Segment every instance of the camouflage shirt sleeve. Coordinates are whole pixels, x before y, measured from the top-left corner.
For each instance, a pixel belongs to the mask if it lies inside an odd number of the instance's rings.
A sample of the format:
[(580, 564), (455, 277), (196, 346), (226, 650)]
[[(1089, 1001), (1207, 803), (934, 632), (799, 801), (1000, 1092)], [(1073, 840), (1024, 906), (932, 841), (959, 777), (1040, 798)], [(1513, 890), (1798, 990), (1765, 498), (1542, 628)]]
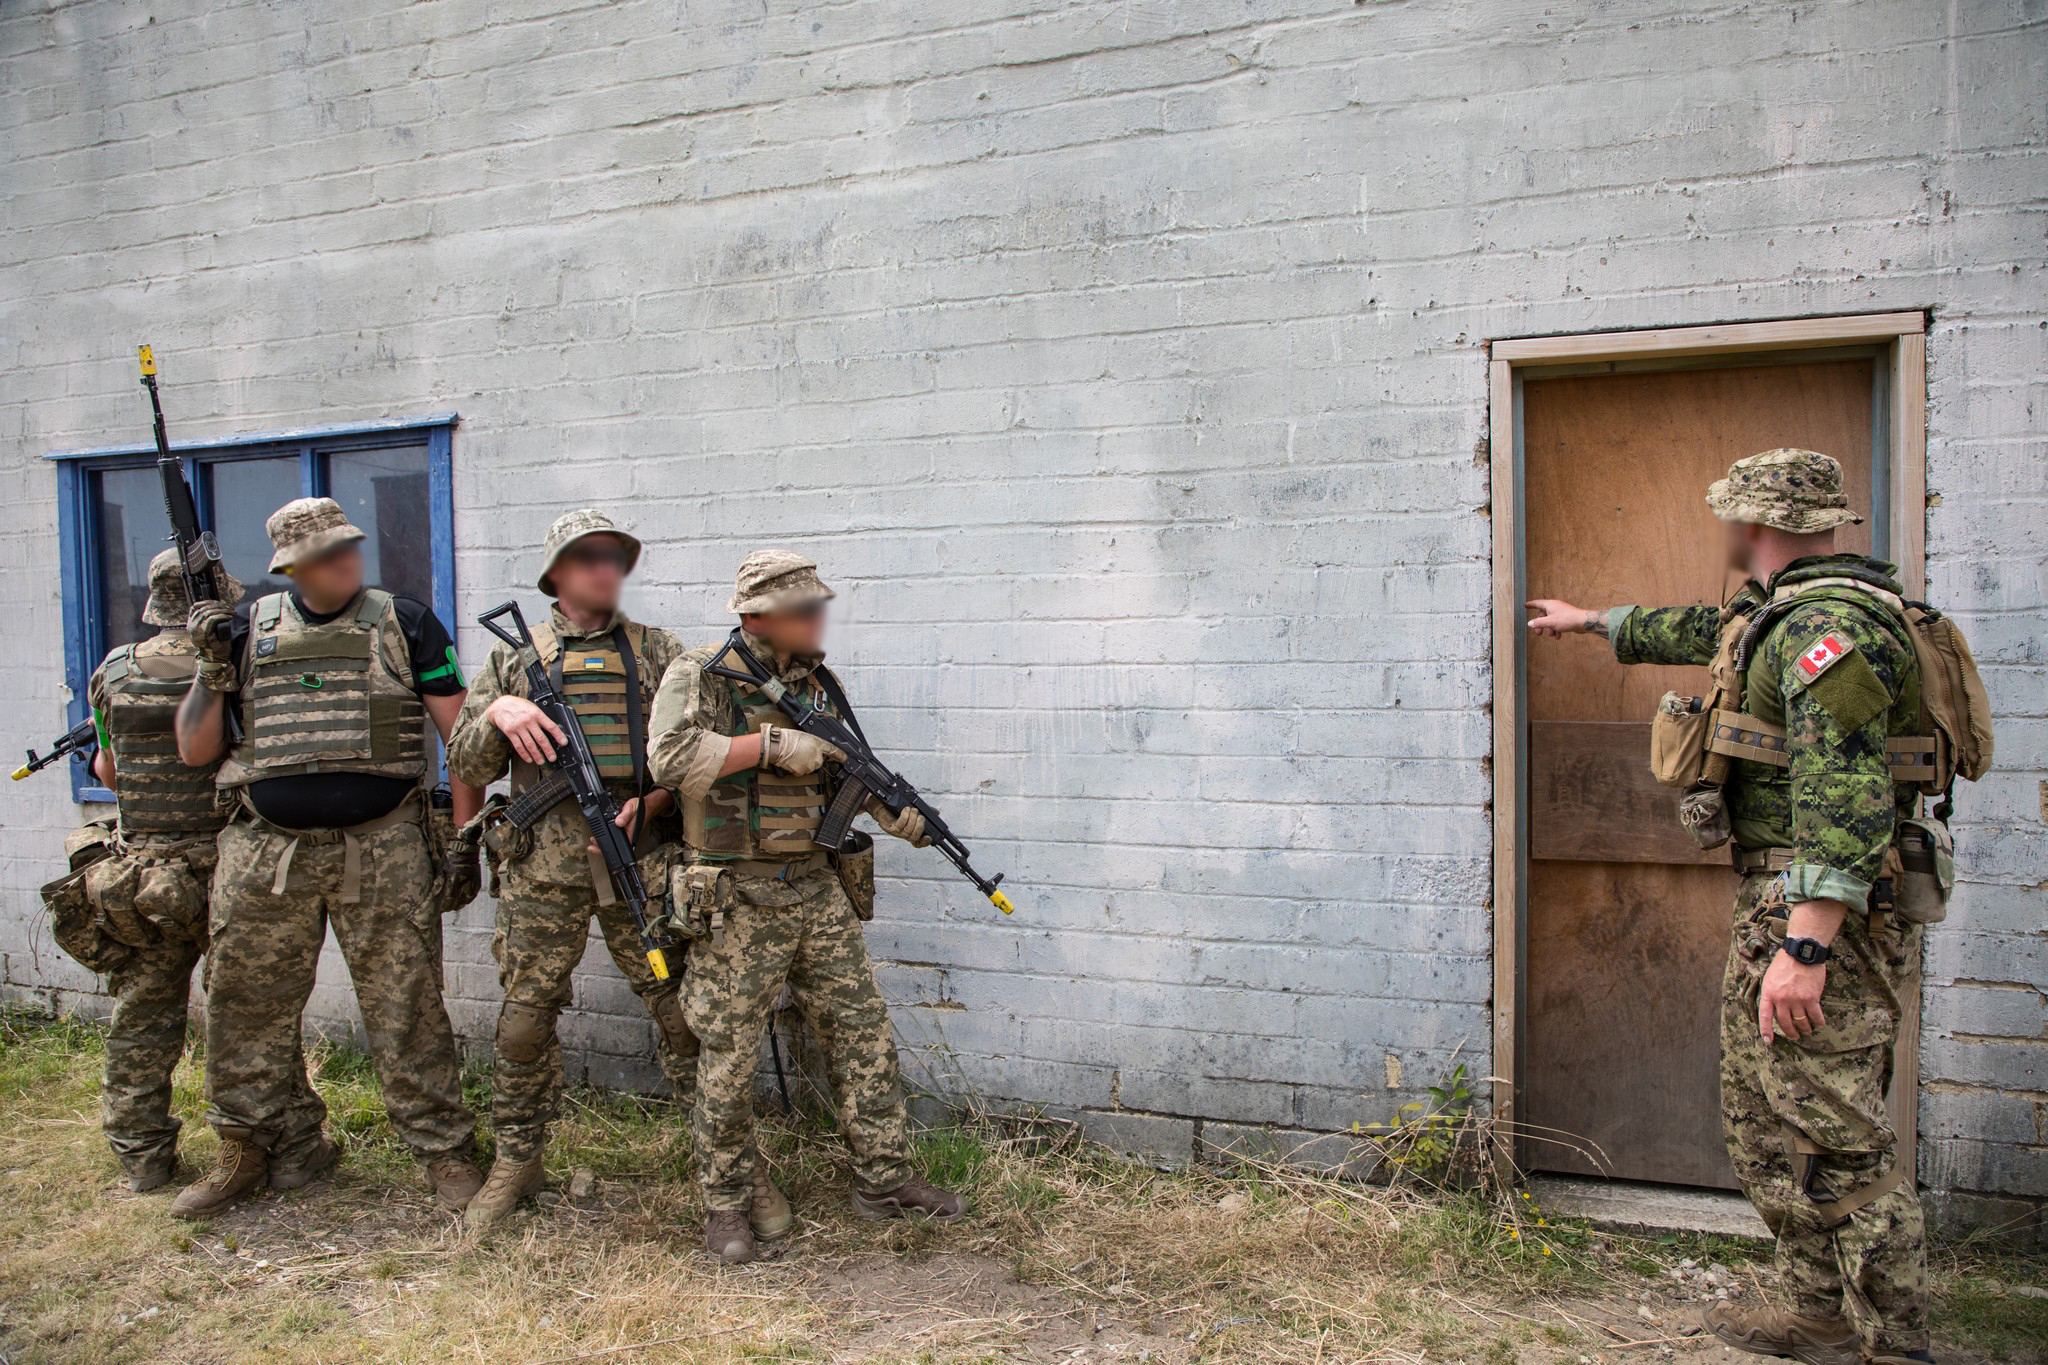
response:
[(1647, 608), (1625, 606), (1610, 609), (1606, 614), (1606, 634), (1610, 637), (1617, 660), (1624, 664), (1708, 665), (1713, 660), (1721, 626), (1720, 609), (1706, 606)]
[(707, 795), (730, 751), (730, 690), (722, 681), (707, 676), (702, 666), (710, 651), (698, 650), (682, 655), (665, 670), (652, 710), (648, 766), (652, 779), (685, 799), (700, 800)]
[(504, 735), (485, 716), (486, 709), (503, 694), (525, 695), (524, 679), (514, 676), (513, 653), (502, 644), (495, 646), (484, 668), (474, 678), (447, 745), (447, 761), (451, 778), (480, 788), (507, 774), (514, 753)]
[(1788, 741), (1793, 861), (1786, 874), (1789, 901), (1829, 899), (1856, 908), (1865, 904), (1893, 837), (1898, 803), (1887, 756), (1888, 713), (1906, 685), (1912, 659), (1866, 611), (1823, 600), (1794, 611), (1771, 636), (1757, 662), (1781, 690)]
[(87, 691), (88, 705), (94, 721), (96, 742), (100, 748), (111, 754), (112, 748), (106, 725), (108, 694), (105, 678), (105, 661), (95, 669), (88, 682)]

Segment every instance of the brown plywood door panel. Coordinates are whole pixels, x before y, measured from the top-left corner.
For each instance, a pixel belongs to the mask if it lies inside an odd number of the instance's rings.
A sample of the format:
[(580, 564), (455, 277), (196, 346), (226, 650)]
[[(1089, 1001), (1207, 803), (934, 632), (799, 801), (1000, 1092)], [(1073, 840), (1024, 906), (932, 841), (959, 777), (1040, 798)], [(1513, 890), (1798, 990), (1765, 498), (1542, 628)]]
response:
[[(1676, 795), (1648, 779), (1648, 721), (1663, 692), (1704, 693), (1705, 668), (1618, 665), (1604, 640), (1580, 637), (1530, 642), (1526, 682), (1530, 780), (1522, 1122), (1531, 1134), (1522, 1156), (1534, 1168), (1697, 1186), (1735, 1186), (1720, 1137), (1717, 1072), (1719, 997), (1735, 880), (1724, 855), (1699, 852), (1675, 826)], [(1703, 504), (1704, 489), (1738, 458), (1780, 445), (1818, 449), (1843, 461), (1853, 505), (1869, 515), (1874, 363), (1850, 360), (1526, 379), (1522, 409), (1527, 593), (1586, 605), (1719, 603), (1729, 586), (1721, 528)], [(1844, 548), (1868, 550), (1868, 525), (1846, 528)]]

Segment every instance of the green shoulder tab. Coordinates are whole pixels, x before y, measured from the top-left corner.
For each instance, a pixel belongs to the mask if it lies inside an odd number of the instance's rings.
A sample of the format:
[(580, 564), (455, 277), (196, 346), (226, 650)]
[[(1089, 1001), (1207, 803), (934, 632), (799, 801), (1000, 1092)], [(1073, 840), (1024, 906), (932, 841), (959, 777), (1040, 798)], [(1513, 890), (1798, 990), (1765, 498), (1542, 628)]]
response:
[(364, 593), (356, 615), (356, 624), (366, 628), (374, 626), (381, 621), (392, 606), (393, 598), (390, 592), (377, 588), (367, 588)]
[(1894, 699), (1848, 631), (1829, 628), (1807, 639), (1791, 657), (1790, 679), (1793, 693), (1801, 690), (1823, 707), (1845, 735), (1857, 731), (1888, 709)]

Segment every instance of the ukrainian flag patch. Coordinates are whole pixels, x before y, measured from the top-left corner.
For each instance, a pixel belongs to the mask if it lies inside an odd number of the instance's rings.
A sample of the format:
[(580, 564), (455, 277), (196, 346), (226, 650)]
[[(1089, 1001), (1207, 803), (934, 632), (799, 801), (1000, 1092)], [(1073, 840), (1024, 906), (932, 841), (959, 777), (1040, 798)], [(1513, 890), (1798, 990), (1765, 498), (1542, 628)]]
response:
[(602, 656), (586, 656), (582, 665), (585, 671), (603, 671), (606, 667), (606, 659)]

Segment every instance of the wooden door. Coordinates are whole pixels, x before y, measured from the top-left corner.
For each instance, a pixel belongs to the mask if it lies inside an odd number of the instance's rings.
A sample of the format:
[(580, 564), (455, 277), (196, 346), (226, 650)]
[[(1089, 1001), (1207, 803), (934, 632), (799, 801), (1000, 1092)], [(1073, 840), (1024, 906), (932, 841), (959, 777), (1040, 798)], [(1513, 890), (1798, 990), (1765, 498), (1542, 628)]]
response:
[[(1607, 642), (1588, 636), (1528, 642), (1526, 688), (1529, 752), (1527, 905), (1522, 1160), (1534, 1168), (1685, 1185), (1735, 1187), (1721, 1138), (1717, 1079), (1719, 998), (1736, 882), (1726, 851), (1700, 852), (1675, 822), (1676, 795), (1649, 778), (1649, 718), (1665, 690), (1704, 694), (1706, 669), (1617, 665)], [(1864, 359), (1524, 379), (1523, 403), (1526, 593), (1591, 607), (1720, 602), (1730, 586), (1720, 528), (1702, 498), (1735, 459), (1782, 445), (1822, 450), (1843, 462), (1853, 506), (1871, 516), (1874, 363)], [(1872, 524), (1842, 528), (1841, 548), (1868, 552)]]

